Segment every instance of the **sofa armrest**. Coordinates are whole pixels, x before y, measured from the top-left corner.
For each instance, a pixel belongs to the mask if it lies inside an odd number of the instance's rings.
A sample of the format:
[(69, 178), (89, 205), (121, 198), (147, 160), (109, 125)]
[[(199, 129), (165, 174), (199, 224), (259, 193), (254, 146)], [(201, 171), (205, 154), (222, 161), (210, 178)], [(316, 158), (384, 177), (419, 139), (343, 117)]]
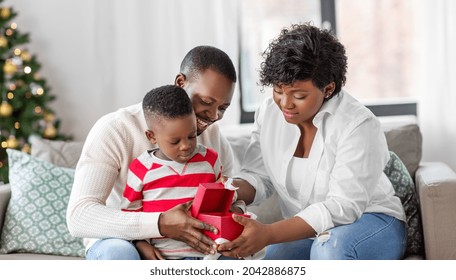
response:
[(4, 219), (7, 207), (8, 204), (11, 196), (11, 188), (9, 184), (1, 184), (0, 182), (0, 235), (1, 235)]
[(440, 162), (428, 162), (420, 164), (415, 176), (416, 187), (420, 202), (424, 236), (426, 259), (456, 259), (456, 174), (447, 164)]

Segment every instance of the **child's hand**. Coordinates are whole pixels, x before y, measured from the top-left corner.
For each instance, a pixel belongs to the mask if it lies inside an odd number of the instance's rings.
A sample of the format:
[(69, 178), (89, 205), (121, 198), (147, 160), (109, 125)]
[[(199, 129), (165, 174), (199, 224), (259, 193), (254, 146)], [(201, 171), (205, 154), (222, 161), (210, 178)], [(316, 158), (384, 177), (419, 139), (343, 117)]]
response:
[(134, 241), (135, 246), (137, 249), (140, 255), (142, 260), (164, 260), (159, 250), (155, 248), (155, 247), (144, 240), (136, 240), (138, 241)]
[(218, 183), (225, 183), (228, 179), (229, 178), (223, 175), (219, 176), (221, 177), (215, 182)]

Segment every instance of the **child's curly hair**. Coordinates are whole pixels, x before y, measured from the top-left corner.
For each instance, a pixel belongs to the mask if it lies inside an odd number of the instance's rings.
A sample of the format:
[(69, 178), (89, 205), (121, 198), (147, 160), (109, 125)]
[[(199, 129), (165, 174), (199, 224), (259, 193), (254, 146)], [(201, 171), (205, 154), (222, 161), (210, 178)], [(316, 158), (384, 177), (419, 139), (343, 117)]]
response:
[(144, 96), (142, 104), (144, 113), (147, 121), (150, 118), (159, 118), (174, 119), (183, 117), (193, 113), (193, 108), (192, 103), (185, 90), (175, 85), (165, 85), (153, 89)]

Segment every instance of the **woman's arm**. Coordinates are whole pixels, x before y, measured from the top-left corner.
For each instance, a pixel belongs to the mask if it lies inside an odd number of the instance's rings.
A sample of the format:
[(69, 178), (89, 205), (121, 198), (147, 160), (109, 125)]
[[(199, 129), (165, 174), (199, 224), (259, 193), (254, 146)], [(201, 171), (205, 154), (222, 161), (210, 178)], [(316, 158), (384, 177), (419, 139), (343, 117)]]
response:
[(233, 185), (239, 189), (235, 191), (238, 193), (237, 194), (237, 198), (238, 200), (242, 200), (248, 205), (252, 203), (255, 197), (256, 191), (254, 187), (248, 182), (245, 180), (237, 178), (238, 179), (233, 179)]
[(298, 217), (294, 217), (276, 222), (272, 224), (263, 224), (257, 221), (238, 215), (233, 215), (233, 219), (244, 226), (244, 229), (242, 233), (238, 238), (231, 242), (224, 243), (218, 246), (218, 250), (225, 256), (236, 258), (249, 256), (261, 250), (268, 245), (313, 237), (316, 235), (315, 230), (307, 223), (302, 219)]

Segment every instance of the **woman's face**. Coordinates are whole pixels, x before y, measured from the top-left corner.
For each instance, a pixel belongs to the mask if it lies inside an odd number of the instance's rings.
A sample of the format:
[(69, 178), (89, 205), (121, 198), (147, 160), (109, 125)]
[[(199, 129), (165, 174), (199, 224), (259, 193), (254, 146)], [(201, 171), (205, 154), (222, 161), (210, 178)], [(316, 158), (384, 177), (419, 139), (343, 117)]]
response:
[(332, 91), (331, 89), (332, 83), (325, 87), (325, 93), (316, 87), (311, 80), (301, 80), (289, 85), (277, 85), (273, 86), (273, 99), (282, 112), (285, 119), (288, 123), (299, 125), (300, 124), (311, 123), (314, 117), (320, 109), (324, 101), (325, 96)]
[(186, 91), (191, 99), (196, 116), (197, 122), (197, 135), (201, 134), (208, 126), (221, 119), (229, 106), (234, 92), (235, 83), (220, 73), (211, 69), (207, 69), (190, 80), (180, 73), (176, 79), (176, 84), (182, 86)]

